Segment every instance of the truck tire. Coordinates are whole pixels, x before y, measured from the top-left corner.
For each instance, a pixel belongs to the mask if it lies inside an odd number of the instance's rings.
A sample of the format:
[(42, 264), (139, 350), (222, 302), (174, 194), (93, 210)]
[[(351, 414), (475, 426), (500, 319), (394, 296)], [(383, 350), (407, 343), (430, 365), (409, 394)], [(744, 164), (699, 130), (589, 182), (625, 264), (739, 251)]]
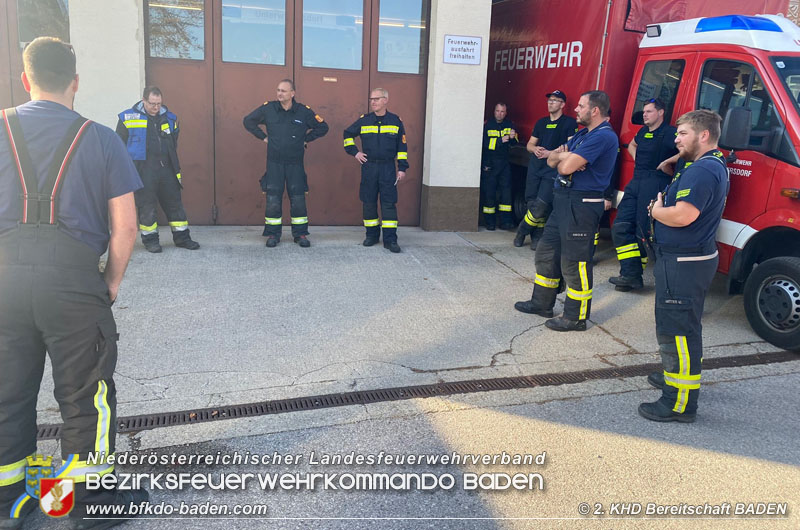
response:
[(755, 267), (746, 282), (744, 290), (744, 305), (747, 318), (752, 328), (760, 337), (774, 345), (792, 351), (800, 351), (800, 257), (779, 257), (767, 260)]

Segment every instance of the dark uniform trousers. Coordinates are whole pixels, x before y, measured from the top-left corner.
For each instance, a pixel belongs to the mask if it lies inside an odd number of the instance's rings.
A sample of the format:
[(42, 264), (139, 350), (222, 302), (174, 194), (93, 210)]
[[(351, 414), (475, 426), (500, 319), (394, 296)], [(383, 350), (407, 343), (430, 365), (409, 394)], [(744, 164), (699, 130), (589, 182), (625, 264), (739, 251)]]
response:
[(266, 192), (265, 225), (263, 235), (280, 238), (282, 227), (282, 202), (285, 188), (289, 196), (292, 233), (293, 238), (309, 234), (305, 193), (308, 189), (307, 184), (307, 177), (302, 163), (290, 163), (274, 162), (268, 160), (266, 172), (261, 180), (262, 190)]
[(561, 277), (566, 281), (566, 296), (563, 317), (573, 321), (589, 319), (590, 315), (593, 279), (592, 259), (594, 251), (595, 237), (604, 209), (604, 200), (601, 192), (572, 190), (568, 188), (560, 187), (554, 190), (553, 212), (548, 219), (535, 256), (536, 273), (532, 300), (537, 307), (543, 309), (552, 309), (559, 291)]
[[(490, 227), (496, 226), (496, 211), (500, 209), (500, 224), (512, 224), (512, 189), (510, 164), (506, 158), (489, 158), (483, 164), (490, 169), (482, 171), (481, 182), (481, 190), (483, 198), (483, 211), (485, 226)], [(499, 191), (500, 203), (498, 206), (496, 197)]]
[(618, 206), (617, 215), (612, 227), (612, 236), (620, 265), (621, 276), (632, 277), (641, 277), (648, 260), (646, 248), (646, 242), (650, 236), (650, 225), (648, 208), (651, 201), (670, 183), (671, 177), (659, 171), (638, 169), (634, 173), (634, 178), (625, 188), (623, 198)]
[(181, 184), (168, 161), (161, 162), (157, 160), (143, 162), (143, 167), (139, 172), (144, 187), (135, 192), (135, 200), (141, 233), (143, 241), (153, 240), (158, 241), (157, 208), (159, 204), (164, 212), (171, 228), (174, 242), (179, 243), (187, 241), (190, 237), (187, 218), (181, 199)]
[(656, 259), (655, 266), (656, 295), (655, 314), (657, 339), (664, 369), (665, 383), (660, 401), (674, 412), (692, 414), (696, 412), (700, 385), (702, 362), (702, 328), (701, 319), (706, 294), (715, 275), (719, 260), (716, 243), (712, 242), (704, 248), (686, 249), (673, 249), (659, 245), (655, 246)]
[(107, 492), (87, 494), (83, 483), (87, 472), (108, 473), (114, 466), (87, 464), (87, 453), (97, 451), (114, 452), (116, 425), (116, 394), (113, 376), (117, 359), (117, 330), (106, 285), (98, 269), (99, 256), (93, 249), (58, 230), (55, 225), (24, 225), (0, 237), (0, 392), (0, 506), (6, 518), (14, 505), (20, 514), (21, 504), (39, 502), (24, 495), (26, 458), (36, 452), (36, 404), (47, 351), (51, 359), (56, 398), (64, 424), (61, 433), (61, 448), (64, 458), (70, 462), (59, 475), (76, 479), (76, 502), (107, 502), (111, 495)]
[[(363, 217), (367, 238), (380, 239), (382, 229), (384, 243), (397, 242), (397, 232), (398, 220), (396, 204), (398, 200), (397, 188), (395, 184), (397, 176), (395, 160), (373, 160), (368, 157), (368, 161), (361, 165), (361, 179), (359, 193), (359, 197), (363, 204)], [(381, 219), (379, 227), (378, 204), (379, 195), (380, 197)]]
[(531, 235), (533, 241), (540, 238), (548, 217), (552, 209), (554, 189), (554, 176), (541, 176), (541, 168), (534, 168), (529, 166), (526, 181), (526, 194), (527, 212), (518, 229), (518, 233), (524, 236)]

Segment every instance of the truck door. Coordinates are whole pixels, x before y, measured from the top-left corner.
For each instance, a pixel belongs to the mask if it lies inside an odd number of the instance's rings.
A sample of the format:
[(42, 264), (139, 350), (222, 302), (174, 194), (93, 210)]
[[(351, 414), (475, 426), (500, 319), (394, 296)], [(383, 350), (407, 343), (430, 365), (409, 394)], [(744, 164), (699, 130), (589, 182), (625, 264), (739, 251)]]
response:
[(618, 203), (622, 196), (621, 192), (633, 176), (634, 161), (627, 150), (627, 146), (643, 125), (642, 112), (644, 105), (656, 98), (661, 100), (665, 106), (664, 122), (673, 123), (682, 112), (683, 102), (690, 98), (691, 83), (681, 83), (683, 77), (693, 70), (696, 53), (677, 53), (641, 56), (637, 67), (620, 133), (622, 145), (622, 161), (620, 171), (619, 189), (615, 203)]
[(721, 242), (731, 245), (734, 241), (727, 241), (725, 235), (726, 226), (732, 229), (740, 225), (730, 224), (725, 221), (747, 224), (765, 211), (777, 160), (771, 153), (771, 139), (782, 126), (774, 102), (755, 65), (752, 57), (738, 54), (726, 54), (726, 58), (718, 58), (710, 54), (704, 54), (698, 88), (696, 108), (714, 110), (724, 117), (729, 109), (735, 106), (742, 106), (752, 109), (752, 131), (749, 144), (752, 149), (736, 152), (737, 160), (730, 165), (730, 189), (720, 231)]

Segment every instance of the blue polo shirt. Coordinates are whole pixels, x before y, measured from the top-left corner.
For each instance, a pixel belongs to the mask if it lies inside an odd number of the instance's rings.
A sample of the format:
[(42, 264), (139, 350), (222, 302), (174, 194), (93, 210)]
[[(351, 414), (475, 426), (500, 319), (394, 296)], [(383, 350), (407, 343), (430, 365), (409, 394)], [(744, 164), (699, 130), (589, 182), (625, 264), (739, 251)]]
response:
[(715, 241), (716, 234), (723, 212), (729, 187), (729, 177), (723, 154), (718, 150), (711, 150), (676, 174), (664, 197), (664, 206), (674, 206), (679, 201), (687, 201), (699, 210), (700, 214), (694, 222), (684, 227), (670, 227), (656, 221), (654, 225), (656, 243), (676, 248), (701, 248)]
[[(106, 251), (109, 239), (108, 200), (142, 188), (142, 182), (124, 145), (113, 130), (93, 122), (86, 129), (61, 184), (57, 215), (59, 228), (70, 236), (89, 245), (100, 254)], [(67, 131), (79, 114), (56, 102), (40, 100), (28, 102), (16, 108), (31, 159), (36, 170), (41, 192), (57, 148), (62, 142)], [(9, 145), (4, 123), (0, 130), (0, 234), (16, 228), (21, 218), (21, 186)]]
[[(574, 172), (573, 177), (573, 185), (571, 189), (578, 191), (595, 191), (602, 193), (609, 187), (614, 170), (619, 147), (619, 142), (616, 134), (609, 123), (605, 122), (590, 131), (586, 128), (579, 130), (567, 143), (569, 151), (579, 155), (588, 162), (584, 170)], [(559, 187), (557, 179), (554, 186)]]

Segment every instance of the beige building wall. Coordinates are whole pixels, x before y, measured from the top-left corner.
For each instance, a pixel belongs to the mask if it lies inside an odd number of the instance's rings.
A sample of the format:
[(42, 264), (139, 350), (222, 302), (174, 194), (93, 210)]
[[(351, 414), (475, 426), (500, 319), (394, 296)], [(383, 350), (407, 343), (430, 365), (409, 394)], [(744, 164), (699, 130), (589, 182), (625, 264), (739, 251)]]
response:
[[(481, 144), (487, 74), (487, 65), (491, 12), (491, 0), (432, 0), (431, 11), (428, 78), (421, 215), (421, 227), (426, 230), (444, 230), (475, 231), (478, 226)], [(479, 65), (444, 63), (445, 35), (457, 35), (483, 38)]]
[(75, 109), (88, 118), (112, 128), (116, 127), (118, 113), (128, 108), (140, 98), (145, 81), (143, 0), (69, 0), (70, 38), (77, 56), (77, 70), (80, 77), (80, 83), (75, 102)]

